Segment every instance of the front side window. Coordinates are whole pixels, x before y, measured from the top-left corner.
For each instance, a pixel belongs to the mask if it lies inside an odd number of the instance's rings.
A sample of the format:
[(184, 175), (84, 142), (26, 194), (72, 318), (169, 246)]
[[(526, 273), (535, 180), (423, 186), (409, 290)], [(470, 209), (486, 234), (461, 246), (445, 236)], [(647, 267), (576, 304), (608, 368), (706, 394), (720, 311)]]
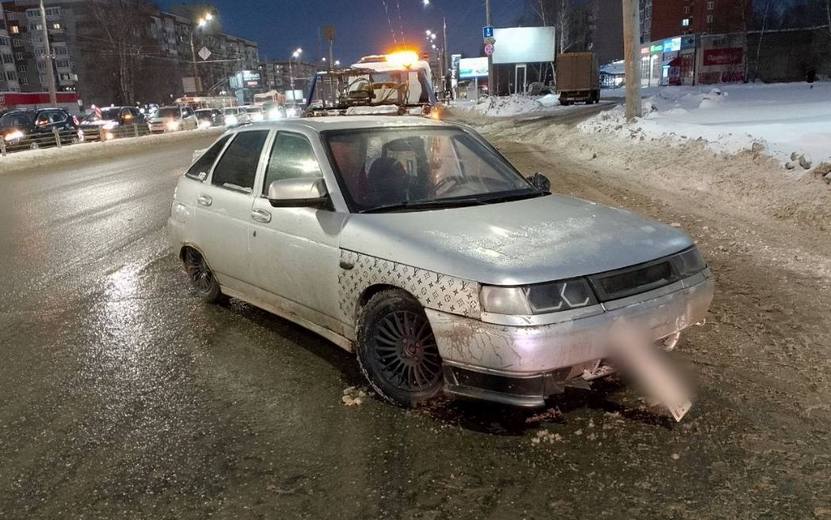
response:
[(266, 172), (263, 194), (267, 194), (270, 184), (275, 181), (305, 177), (322, 177), (321, 171), (310, 142), (305, 137), (295, 134), (281, 132), (274, 141)]
[(476, 137), (460, 129), (450, 128), (419, 128), (379, 129), (356, 131), (328, 132), (324, 134), (339, 180), (351, 209), (358, 212), (410, 209), (425, 209), (430, 207), (485, 204), (517, 198), (527, 198), (541, 195), (513, 167)]
[(251, 193), (253, 190), (257, 167), (264, 144), (268, 135), (268, 131), (247, 131), (238, 133), (216, 165), (212, 178), (212, 184), (222, 187)]
[(224, 136), (218, 141), (196, 161), (186, 174), (187, 176), (198, 180), (203, 181), (207, 178), (213, 165), (227, 142), (230, 138), (230, 136)]

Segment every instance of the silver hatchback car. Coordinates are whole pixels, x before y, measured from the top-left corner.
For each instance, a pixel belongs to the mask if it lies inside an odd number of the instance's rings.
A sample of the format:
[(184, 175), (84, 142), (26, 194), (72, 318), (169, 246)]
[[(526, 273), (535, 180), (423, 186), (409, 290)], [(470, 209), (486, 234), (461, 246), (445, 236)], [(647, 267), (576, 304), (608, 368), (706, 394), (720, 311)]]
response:
[(228, 131), (196, 160), (177, 186), (168, 227), (172, 243), (199, 295), (211, 303), (225, 296), (241, 299), (310, 329), (355, 354), (371, 386), (388, 400), (411, 407), (445, 393), (532, 407), (571, 384), (608, 375), (610, 328), (622, 321), (639, 325), (657, 346), (673, 346), (682, 330), (704, 319), (715, 292), (711, 273), (691, 239), (680, 231), (621, 210), (551, 194), (545, 177), (524, 178), (485, 140), (469, 128), (421, 118), (345, 117), (277, 121)]

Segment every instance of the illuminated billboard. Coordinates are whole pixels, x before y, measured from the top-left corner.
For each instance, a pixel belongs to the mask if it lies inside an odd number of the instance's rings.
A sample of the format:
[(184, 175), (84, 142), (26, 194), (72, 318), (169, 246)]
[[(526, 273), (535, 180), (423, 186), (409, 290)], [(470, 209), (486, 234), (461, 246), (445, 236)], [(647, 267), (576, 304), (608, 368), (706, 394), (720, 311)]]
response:
[(552, 62), (555, 58), (555, 51), (556, 33), (554, 27), (519, 27), (515, 28), (498, 28), (494, 29), (495, 48), (492, 61), (496, 64), (547, 62)]
[(487, 57), (483, 57), (479, 58), (463, 58), (459, 60), (459, 79), (471, 79), (479, 77), (484, 77), (488, 76), (488, 61)]

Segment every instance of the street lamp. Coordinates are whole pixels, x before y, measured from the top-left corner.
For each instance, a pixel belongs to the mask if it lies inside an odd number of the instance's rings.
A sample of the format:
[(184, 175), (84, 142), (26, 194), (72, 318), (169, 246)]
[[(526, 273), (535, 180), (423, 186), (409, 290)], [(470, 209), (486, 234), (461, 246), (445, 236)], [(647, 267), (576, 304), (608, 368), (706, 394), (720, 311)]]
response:
[(194, 80), (194, 86), (198, 94), (201, 90), (201, 80), (198, 74), (194, 38), (195, 40), (195, 34), (197, 29), (206, 27), (215, 17), (212, 13), (208, 12), (201, 17), (196, 21), (196, 25), (191, 28), (190, 43), (192, 54), (192, 69)]
[[(442, 91), (446, 93), (446, 76), (448, 69), (447, 51), (448, 53), (447, 30), (446, 15), (442, 9), (438, 8), (442, 14), (443, 32), (443, 41), (441, 51), (441, 62), (442, 72), (441, 76), (442, 86)], [(435, 40), (437, 35), (429, 29), (425, 32), (431, 42)], [(431, 0), (423, 0), (422, 3), (425, 9), (433, 7)]]
[(303, 51), (302, 48), (297, 48), (292, 54), (291, 58), (289, 60), (290, 84), (292, 93), (293, 106), (296, 106), (296, 99), (295, 82), (292, 65), (292, 59), (296, 60), (301, 56)]

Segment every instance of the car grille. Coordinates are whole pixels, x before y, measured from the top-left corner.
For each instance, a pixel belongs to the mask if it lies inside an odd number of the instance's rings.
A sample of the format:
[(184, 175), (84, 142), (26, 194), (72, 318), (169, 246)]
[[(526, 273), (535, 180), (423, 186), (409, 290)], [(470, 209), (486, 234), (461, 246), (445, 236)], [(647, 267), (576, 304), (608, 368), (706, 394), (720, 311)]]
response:
[(646, 264), (642, 264), (607, 273), (591, 276), (589, 279), (600, 301), (605, 302), (624, 298), (657, 289), (674, 283), (680, 280), (681, 276), (674, 269), (670, 258), (664, 258)]

